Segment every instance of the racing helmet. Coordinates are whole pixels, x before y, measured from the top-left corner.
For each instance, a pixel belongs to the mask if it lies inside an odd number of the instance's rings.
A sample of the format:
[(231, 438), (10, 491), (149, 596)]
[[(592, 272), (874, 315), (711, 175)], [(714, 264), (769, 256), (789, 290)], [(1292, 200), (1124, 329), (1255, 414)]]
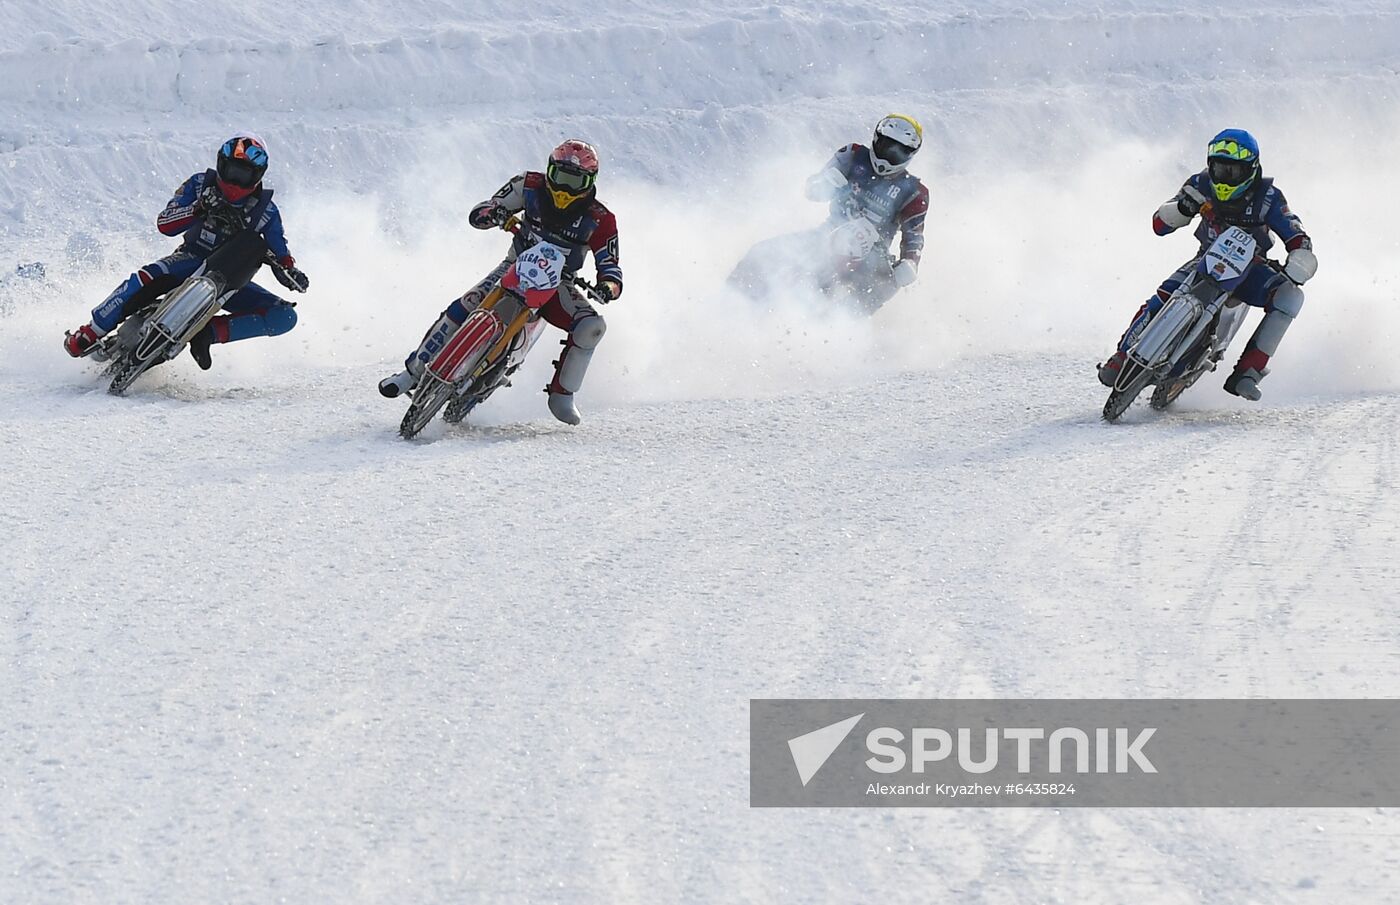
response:
[(910, 160), (922, 144), (922, 126), (911, 117), (892, 113), (882, 118), (877, 124), (869, 151), (871, 164), (877, 175), (884, 176), (896, 174), (905, 170)]
[(220, 191), (231, 201), (237, 202), (251, 194), (260, 184), (267, 170), (268, 158), (265, 143), (257, 135), (242, 134), (231, 138), (222, 145), (218, 153), (216, 167), (217, 181)]
[(1255, 182), (1261, 173), (1258, 143), (1249, 132), (1238, 129), (1227, 129), (1216, 135), (1208, 146), (1207, 173), (1213, 188), (1216, 201), (1224, 203), (1241, 198)]
[(569, 139), (558, 145), (550, 154), (545, 174), (547, 188), (552, 202), (557, 211), (563, 211), (592, 196), (595, 191), (595, 182), (599, 167), (596, 149), (591, 145), (578, 139)]

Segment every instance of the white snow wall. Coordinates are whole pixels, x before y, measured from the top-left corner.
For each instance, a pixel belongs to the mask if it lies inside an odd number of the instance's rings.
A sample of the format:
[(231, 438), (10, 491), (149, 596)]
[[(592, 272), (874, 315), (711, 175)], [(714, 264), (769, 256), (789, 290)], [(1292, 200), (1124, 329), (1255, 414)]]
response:
[[(1323, 266), (1288, 354), (1306, 370), (1281, 369), (1276, 386), (1303, 392), (1394, 387), (1395, 269), (1384, 200), (1400, 183), (1387, 150), (1400, 135), (1397, 118), (1400, 12), (1380, 2), (1237, 4), (1224, 16), (1211, 4), (1130, 3), (856, 4), (797, 3), (761, 9), (717, 1), (668, 10), (592, 1), (563, 12), (524, 12), (506, 3), (471, 4), (471, 17), (445, 2), (246, 4), (219, 25), (187, 17), (185, 4), (46, 4), (21, 0), (0, 11), (0, 274), (34, 259), (47, 264), (47, 281), (9, 280), (0, 290), (10, 368), (63, 368), (48, 346), (123, 274), (169, 246), (149, 225), (173, 186), (207, 161), (231, 128), (246, 124), (270, 138), (276, 184), (296, 251), (316, 282), (296, 335), (302, 361), (391, 360), (416, 338), (429, 317), (500, 255), (499, 242), (462, 228), (463, 210), (568, 133), (594, 140), (604, 155), (603, 193), (621, 219), (629, 288), (600, 361), (605, 399), (781, 390), (832, 371), (831, 341), (846, 343), (862, 365), (933, 366), (953, 355), (1067, 344), (1091, 354), (1110, 344), (1136, 303), (1192, 249), (1188, 238), (1157, 241), (1145, 226), (1151, 211), (1200, 160), (1204, 139), (1228, 124), (1252, 128), (1264, 144), (1265, 161), (1315, 236)], [(773, 345), (792, 321), (734, 309), (719, 281), (753, 239), (817, 221), (822, 212), (799, 199), (799, 177), (889, 109), (911, 112), (928, 124), (928, 149), (915, 164), (934, 192), (924, 279), (881, 316), (897, 330), (813, 324)], [(267, 350), (248, 350), (253, 369)]]

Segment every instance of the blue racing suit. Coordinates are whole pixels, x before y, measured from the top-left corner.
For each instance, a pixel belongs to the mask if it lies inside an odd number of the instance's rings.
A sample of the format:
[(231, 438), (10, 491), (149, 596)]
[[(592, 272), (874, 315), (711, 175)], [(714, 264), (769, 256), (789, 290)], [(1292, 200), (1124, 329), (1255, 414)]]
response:
[[(216, 174), (211, 170), (193, 175), (181, 185), (155, 222), (161, 233), (168, 236), (185, 235), (179, 250), (130, 274), (92, 313), (92, 324), (103, 335), (155, 297), (179, 287), (232, 232), (206, 221), (196, 209), (196, 202), (204, 188), (215, 184)], [(259, 336), (276, 336), (292, 329), (297, 319), (293, 305), (251, 281), (223, 305), (229, 316), (216, 317), (211, 323), (214, 342), (229, 342)], [(284, 267), (294, 266), (283, 231), (281, 215), (272, 199), (272, 190), (261, 187), (239, 202), (230, 204), (264, 237), (269, 249)]]
[[(1145, 302), (1120, 340), (1119, 352), (1127, 351), (1139, 334), (1192, 271), (1199, 256), (1229, 227), (1238, 226), (1249, 232), (1258, 244), (1258, 254), (1263, 257), (1273, 247), (1276, 234), (1288, 252), (1301, 248), (1312, 249), (1312, 244), (1299, 219), (1291, 210), (1282, 192), (1267, 178), (1260, 178), (1252, 189), (1239, 199), (1228, 203), (1207, 200), (1199, 206), (1200, 221), (1194, 233), (1201, 246), (1197, 254), (1162, 283), (1156, 293)], [(1255, 267), (1232, 295), (1247, 305), (1271, 311), (1280, 288), (1292, 285), (1287, 277), (1270, 267)], [(1213, 189), (1207, 170), (1190, 176), (1176, 196), (1162, 207), (1213, 198)], [(1153, 218), (1153, 228), (1157, 235), (1166, 236), (1181, 228), (1165, 221), (1160, 210)]]

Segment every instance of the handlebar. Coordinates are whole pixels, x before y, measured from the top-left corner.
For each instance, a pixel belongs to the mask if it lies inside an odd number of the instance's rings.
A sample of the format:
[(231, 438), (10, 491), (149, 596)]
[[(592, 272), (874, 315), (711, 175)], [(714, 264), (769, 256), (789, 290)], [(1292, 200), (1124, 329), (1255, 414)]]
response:
[(596, 285), (588, 283), (584, 279), (577, 277), (571, 279), (572, 284), (584, 290), (585, 294), (590, 300), (600, 304), (605, 305), (609, 303), (610, 299), (604, 297), (598, 293)]
[[(275, 274), (279, 274), (278, 281), (288, 288), (293, 289), (298, 292), (304, 292), (307, 290), (288, 286), (283, 278), (288, 270), (282, 265), (273, 252), (270, 250), (265, 251), (263, 263), (273, 270)], [(287, 305), (295, 308), (296, 302), (292, 300), (285, 300)]]

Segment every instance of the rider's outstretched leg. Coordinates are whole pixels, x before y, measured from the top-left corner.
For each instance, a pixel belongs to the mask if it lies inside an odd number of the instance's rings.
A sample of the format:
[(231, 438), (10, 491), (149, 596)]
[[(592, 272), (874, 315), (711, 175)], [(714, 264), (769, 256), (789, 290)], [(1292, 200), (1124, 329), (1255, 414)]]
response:
[(81, 326), (65, 335), (64, 348), (74, 358), (86, 353), (99, 339), (118, 327), (123, 320), (156, 297), (175, 288), (199, 267), (200, 259), (186, 253), (178, 252), (158, 261), (146, 265), (133, 273), (93, 310), (90, 323)]
[(1115, 353), (1098, 367), (1098, 378), (1103, 385), (1110, 388), (1114, 386), (1126, 358), (1126, 354), (1146, 327), (1190, 272), (1194, 264), (1194, 260), (1176, 270), (1140, 308), (1119, 341)]
[(513, 254), (505, 259), (484, 278), (446, 308), (425, 334), (417, 348), (406, 358), (404, 370), (385, 378), (378, 383), (379, 392), (387, 398), (393, 398), (413, 389), (419, 380), (428, 361), (450, 340), (470, 314), (497, 284), (515, 258)]
[(1301, 310), (1305, 295), (1298, 286), (1281, 278), (1269, 293), (1265, 316), (1256, 329), (1233, 372), (1223, 385), (1226, 391), (1254, 402), (1262, 397), (1258, 384), (1268, 372), (1268, 366), (1283, 337)]
[(576, 426), (582, 421), (573, 397), (581, 388), (594, 351), (606, 332), (606, 322), (592, 307), (574, 297), (567, 289), (561, 289), (559, 295), (544, 306), (540, 314), (552, 324), (568, 330), (570, 335), (561, 343), (565, 347), (555, 365), (554, 377), (546, 388), (550, 412), (562, 422)]

